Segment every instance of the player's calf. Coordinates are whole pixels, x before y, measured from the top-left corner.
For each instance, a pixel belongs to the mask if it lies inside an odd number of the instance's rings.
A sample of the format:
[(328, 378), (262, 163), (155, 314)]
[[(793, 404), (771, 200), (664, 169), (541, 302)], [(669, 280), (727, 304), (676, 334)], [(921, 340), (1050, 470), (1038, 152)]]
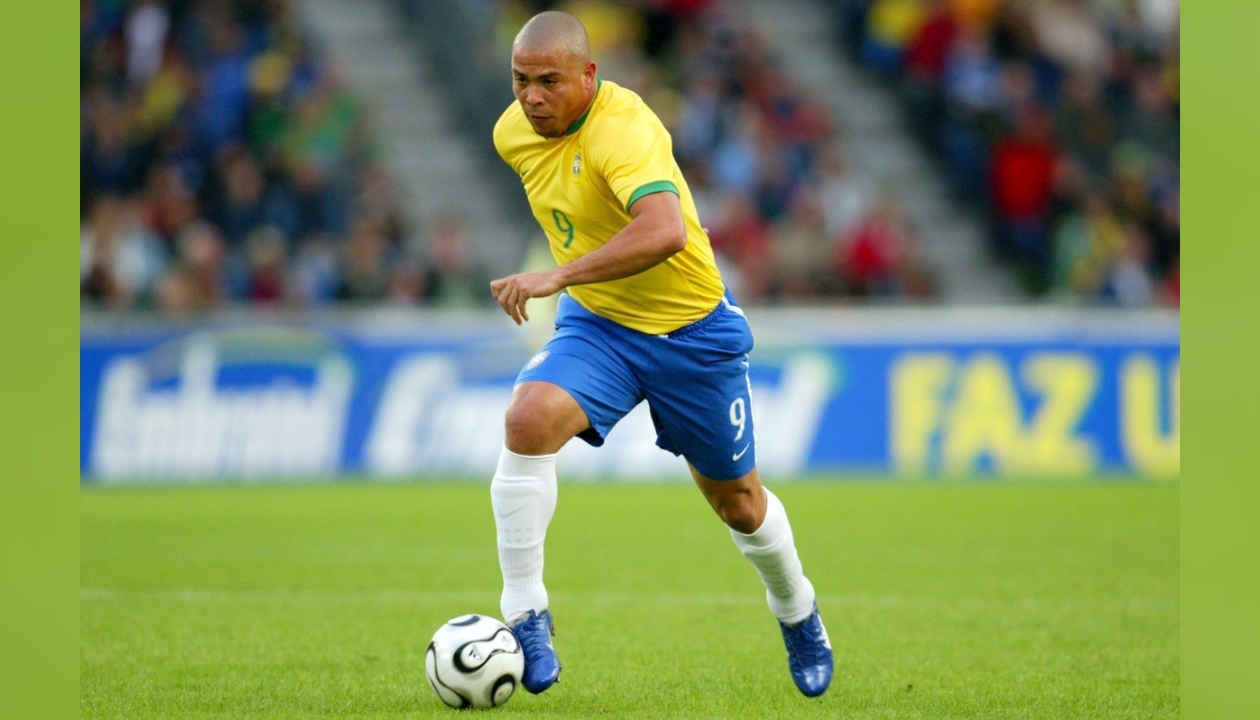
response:
[(797, 688), (808, 697), (815, 697), (824, 693), (830, 682), (833, 669), (832, 651), (815, 602), (815, 594), (812, 584), (803, 572), (786, 512), (782, 504), (772, 492), (765, 490), (764, 516), (753, 532), (745, 533), (732, 526), (731, 535), (736, 545), (755, 568), (767, 590), (767, 604), (779, 622), (788, 654), (789, 668)]

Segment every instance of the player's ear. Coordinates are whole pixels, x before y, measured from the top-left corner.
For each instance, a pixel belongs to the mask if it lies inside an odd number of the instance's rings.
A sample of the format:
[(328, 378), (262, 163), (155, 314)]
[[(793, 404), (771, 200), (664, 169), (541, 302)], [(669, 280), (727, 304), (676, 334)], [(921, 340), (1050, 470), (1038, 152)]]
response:
[(588, 87), (592, 87), (596, 81), (597, 66), (595, 62), (591, 61), (587, 63), (587, 64), (583, 72), (584, 82)]

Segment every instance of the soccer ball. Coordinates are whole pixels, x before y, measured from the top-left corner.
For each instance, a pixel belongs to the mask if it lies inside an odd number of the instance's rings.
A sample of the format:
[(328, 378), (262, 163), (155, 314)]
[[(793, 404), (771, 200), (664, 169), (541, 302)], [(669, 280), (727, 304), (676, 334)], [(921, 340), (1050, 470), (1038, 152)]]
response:
[(427, 678), (434, 691), (445, 704), (455, 708), (490, 708), (506, 703), (521, 680), (524, 669), (524, 656), (518, 641), (506, 625), (490, 617), (473, 614), (452, 619), (438, 629), (428, 647), (425, 662)]

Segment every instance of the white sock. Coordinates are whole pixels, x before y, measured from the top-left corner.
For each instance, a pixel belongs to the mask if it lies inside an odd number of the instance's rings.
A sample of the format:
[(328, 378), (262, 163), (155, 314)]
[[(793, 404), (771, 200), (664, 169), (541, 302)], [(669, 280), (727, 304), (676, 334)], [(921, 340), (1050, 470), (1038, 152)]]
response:
[(501, 598), (501, 609), (505, 622), (531, 610), (539, 612), (548, 608), (548, 596), (543, 582), (544, 544), (546, 530), (555, 510), (557, 499), (555, 455), (529, 456), (518, 455), (504, 447), (491, 486), (491, 497), (496, 523), (500, 564), (504, 583)]
[(731, 535), (736, 545), (755, 568), (767, 589), (767, 601), (773, 615), (784, 624), (795, 624), (808, 618), (812, 612), (815, 599), (814, 587), (804, 575), (794, 543), (791, 527), (784, 506), (773, 493), (766, 489), (767, 509), (764, 521), (755, 532), (746, 535), (730, 528)]

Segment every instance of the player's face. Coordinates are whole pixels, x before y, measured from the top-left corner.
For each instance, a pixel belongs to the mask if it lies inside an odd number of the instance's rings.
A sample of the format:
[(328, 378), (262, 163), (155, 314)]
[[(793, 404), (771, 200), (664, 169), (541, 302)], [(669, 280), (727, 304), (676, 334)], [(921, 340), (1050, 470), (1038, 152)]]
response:
[(515, 94), (530, 124), (539, 135), (550, 138), (562, 136), (587, 108), (594, 90), (596, 66), (593, 62), (582, 63), (563, 51), (542, 53), (514, 52), (512, 59), (513, 86)]

